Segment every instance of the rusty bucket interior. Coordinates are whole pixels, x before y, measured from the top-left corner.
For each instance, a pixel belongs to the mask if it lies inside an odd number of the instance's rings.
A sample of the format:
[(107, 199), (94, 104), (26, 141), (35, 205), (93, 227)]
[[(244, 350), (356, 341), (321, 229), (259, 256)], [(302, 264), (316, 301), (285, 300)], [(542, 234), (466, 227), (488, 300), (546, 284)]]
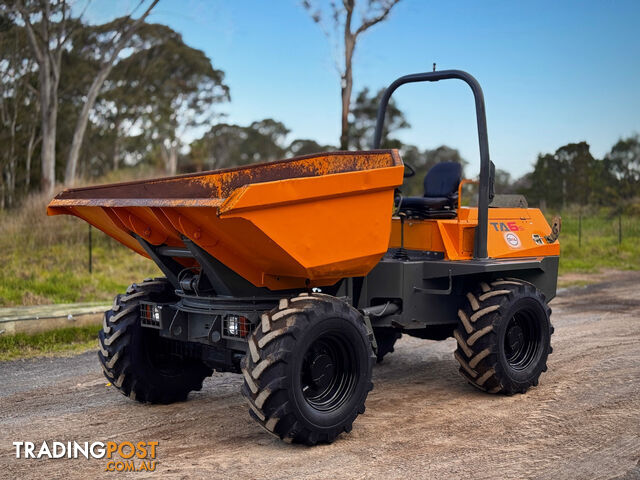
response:
[[(366, 275), (386, 252), (389, 244), (394, 190), (402, 183), (404, 167), (396, 149), (359, 152), (333, 152), (229, 169), (155, 179), (64, 190), (51, 201), (47, 209), (48, 215), (67, 214), (81, 218), (141, 255), (149, 256), (143, 245), (183, 247), (186, 238), (254, 285), (274, 290), (335, 284), (340, 278)], [(197, 266), (193, 259), (175, 257), (175, 261), (188, 268)]]

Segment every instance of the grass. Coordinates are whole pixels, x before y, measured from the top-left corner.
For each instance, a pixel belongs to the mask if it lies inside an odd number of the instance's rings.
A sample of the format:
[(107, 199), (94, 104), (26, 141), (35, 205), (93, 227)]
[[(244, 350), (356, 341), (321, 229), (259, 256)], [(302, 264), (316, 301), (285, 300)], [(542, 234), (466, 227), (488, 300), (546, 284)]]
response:
[(160, 274), (153, 263), (110, 240), (104, 239), (104, 245), (97, 245), (93, 251), (93, 273), (88, 272), (87, 247), (81, 243), (52, 245), (47, 248), (19, 247), (9, 254), (0, 256), (3, 267), (0, 273), (0, 303), (5, 306), (100, 301), (110, 301), (116, 293), (124, 291), (129, 284), (147, 277)]
[(0, 284), (0, 306), (6, 306), (103, 301), (110, 302), (115, 294), (124, 291), (129, 284), (151, 276), (158, 276), (160, 272), (153, 262), (135, 253), (96, 229), (92, 229), (93, 249), (93, 273), (88, 272), (88, 225), (79, 219), (71, 216), (46, 217), (47, 196), (35, 196), (28, 199), (20, 211), (11, 211), (0, 214)]
[[(562, 215), (562, 230), (560, 236), (561, 251), (560, 262), (560, 275), (574, 272), (583, 273), (594, 273), (602, 269), (633, 270), (640, 269), (640, 218), (636, 216), (610, 217), (604, 212), (597, 212), (584, 217), (580, 222), (578, 214), (571, 212)], [(619, 226), (622, 226), (622, 242), (619, 241)]]
[(91, 325), (78, 327), (67, 327), (49, 331), (32, 334), (19, 333), (12, 335), (0, 335), (0, 361), (4, 361), (41, 356), (54, 356), (76, 354), (97, 348), (97, 336), (102, 325)]

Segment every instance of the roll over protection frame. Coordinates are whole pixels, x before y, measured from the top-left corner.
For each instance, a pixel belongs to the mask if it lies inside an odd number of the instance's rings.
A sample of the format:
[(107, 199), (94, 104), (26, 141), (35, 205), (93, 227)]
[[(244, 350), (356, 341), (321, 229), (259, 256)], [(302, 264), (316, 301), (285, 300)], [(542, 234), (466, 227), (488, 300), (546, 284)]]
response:
[(444, 70), (440, 71), (428, 72), (407, 75), (396, 79), (385, 91), (379, 105), (373, 148), (378, 150), (381, 144), (384, 121), (389, 100), (396, 89), (402, 85), (409, 83), (426, 82), (433, 82), (446, 79), (458, 79), (464, 81), (471, 89), (474, 95), (477, 121), (478, 136), (480, 155), (480, 180), (478, 210), (478, 223), (475, 234), (474, 253), (474, 258), (480, 260), (488, 258), (487, 247), (488, 223), (488, 207), (493, 195), (493, 180), (495, 168), (490, 160), (484, 98), (480, 84), (473, 76), (466, 72), (459, 70)]

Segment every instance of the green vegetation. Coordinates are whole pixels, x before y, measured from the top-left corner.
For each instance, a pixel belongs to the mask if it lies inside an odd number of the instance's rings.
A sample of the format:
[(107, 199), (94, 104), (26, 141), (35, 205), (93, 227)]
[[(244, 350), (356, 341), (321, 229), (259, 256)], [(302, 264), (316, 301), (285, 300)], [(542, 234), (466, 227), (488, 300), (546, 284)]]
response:
[[(93, 273), (89, 273), (87, 268), (88, 256), (86, 243), (52, 245), (44, 248), (15, 249), (9, 256), (3, 253), (0, 257), (3, 265), (0, 275), (0, 305), (16, 305), (85, 302), (111, 300), (115, 293), (123, 291), (131, 283), (158, 273), (152, 261), (146, 260), (94, 230), (93, 235), (103, 237), (98, 239), (99, 245), (93, 248)], [(22, 255), (28, 253), (27, 265)]]
[(558, 148), (555, 153), (548, 153), (539, 155), (532, 171), (517, 181), (514, 190), (527, 196), (530, 203), (553, 209), (565, 209), (570, 205), (579, 206), (583, 208), (606, 207), (614, 208), (619, 212), (632, 213), (638, 205), (637, 199), (640, 194), (640, 136), (636, 134), (620, 140), (600, 160), (591, 154), (589, 144), (585, 142), (571, 143)]
[[(636, 216), (624, 215), (620, 216), (599, 213), (584, 214), (581, 221), (578, 213), (573, 212), (562, 215), (562, 229), (560, 237), (561, 248), (560, 267), (560, 274), (572, 272), (579, 272), (592, 273), (604, 268), (619, 269), (640, 269), (640, 219)], [(620, 243), (619, 232), (620, 225), (622, 229), (622, 240)]]
[(4, 361), (41, 356), (75, 354), (97, 348), (97, 337), (100, 325), (69, 327), (33, 334), (20, 333), (13, 335), (0, 335), (0, 361)]
[(79, 219), (68, 216), (45, 217), (47, 198), (41, 196), (30, 198), (19, 212), (14, 211), (0, 216), (1, 233), (0, 240), (0, 305), (5, 306), (98, 301), (111, 301), (115, 293), (124, 291), (129, 284), (147, 277), (159, 275), (159, 271), (153, 262), (136, 254), (96, 229), (92, 229), (93, 247), (93, 273), (88, 272), (88, 225)]

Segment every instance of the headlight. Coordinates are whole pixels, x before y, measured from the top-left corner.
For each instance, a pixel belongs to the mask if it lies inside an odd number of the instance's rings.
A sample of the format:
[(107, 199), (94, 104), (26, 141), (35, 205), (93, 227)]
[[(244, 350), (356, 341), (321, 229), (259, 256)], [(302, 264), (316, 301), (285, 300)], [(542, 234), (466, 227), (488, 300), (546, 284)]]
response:
[(250, 330), (250, 323), (247, 318), (248, 317), (237, 315), (228, 315), (225, 320), (225, 335), (230, 336), (244, 338), (249, 334)]

